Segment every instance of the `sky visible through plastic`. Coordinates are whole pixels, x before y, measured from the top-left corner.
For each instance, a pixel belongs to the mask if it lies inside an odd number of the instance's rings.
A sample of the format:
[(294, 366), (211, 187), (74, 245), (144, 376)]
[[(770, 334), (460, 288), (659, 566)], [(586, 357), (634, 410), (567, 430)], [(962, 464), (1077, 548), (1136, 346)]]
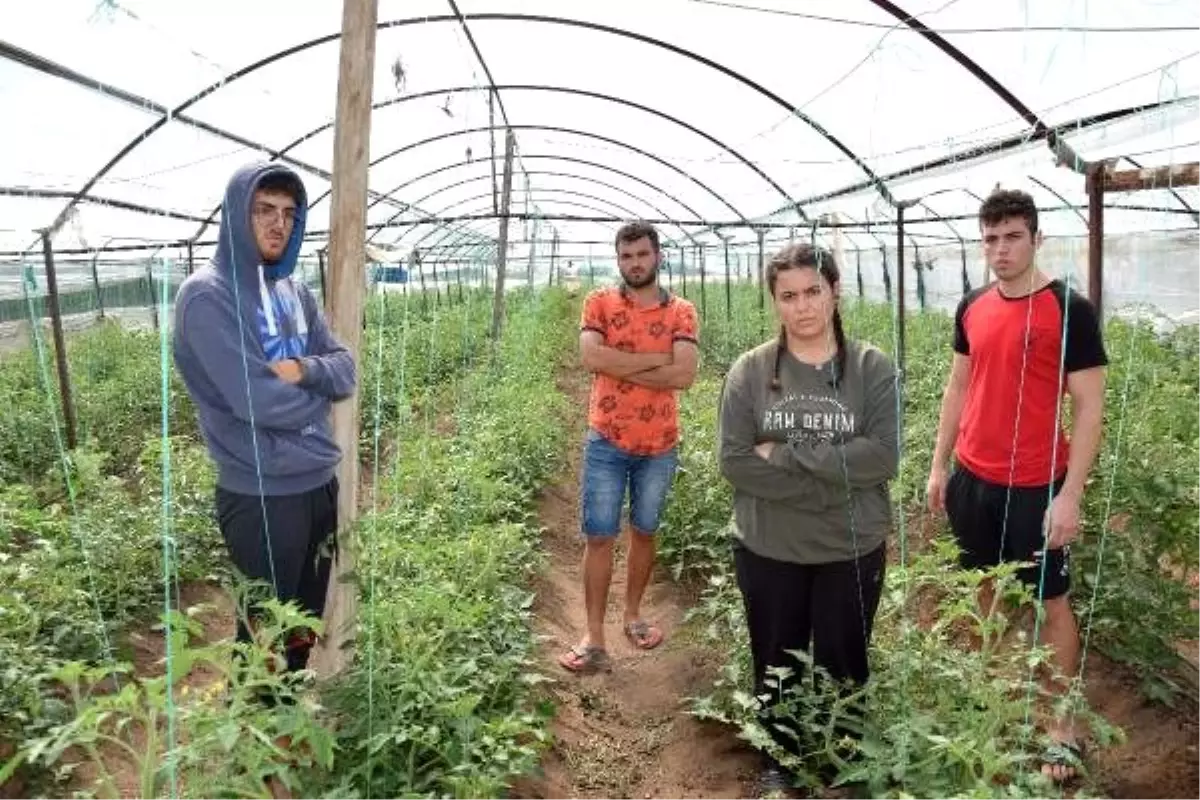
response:
[[(1029, 135), (1031, 126), (984, 83), (880, 6), (865, 0), (738, 0), (525, 0), (507, 3), (461, 0), (460, 7), (494, 80), (518, 146), (513, 211), (612, 218), (603, 222), (549, 221), (536, 225), (539, 240), (607, 242), (621, 218), (672, 219), (659, 228), (671, 243), (720, 243), (710, 224), (737, 243), (753, 243), (749, 221), (797, 222), (837, 211), (842, 221), (893, 221), (896, 212), (875, 187), (842, 191), (881, 175), (894, 200), (924, 200), (906, 213), (913, 241), (932, 247), (975, 237), (977, 200), (997, 184), (1029, 190), (1043, 207), (1075, 207), (1042, 215), (1047, 236), (1080, 237), (1086, 233), (1084, 177), (1056, 163), (1044, 140), (998, 150), (999, 143)], [(98, 92), (9, 59), (0, 60), (0, 187), (0, 251), (41, 255), (36, 231), (54, 222), (68, 198), (30, 195), (76, 192), (161, 117), (208, 87), (226, 82), (181, 113), (209, 130), (174, 118), (132, 148), (89, 191), (93, 197), (167, 210), (195, 219), (173, 219), (84, 202), (54, 237), (55, 249), (92, 249), (116, 242), (211, 240), (216, 228), (198, 223), (217, 211), (227, 177), (240, 164), (265, 155), (245, 142), (289, 150), (314, 200), (327, 194), (332, 158), (341, 4), (332, 0), (56, 0), (4, 5), (0, 40), (107, 86)], [(1072, 126), (1066, 139), (1085, 160), (1130, 155), (1143, 167), (1195, 161), (1200, 153), (1200, 6), (1193, 0), (904, 0), (902, 9), (941, 33), (1050, 126)], [(505, 138), (485, 130), (504, 121), (498, 106), (489, 114), (488, 80), (447, 2), (380, 0), (372, 122), (369, 225), (417, 219), (420, 214), (486, 217), (492, 213), (492, 152), (502, 159)], [(1108, 196), (1106, 211), (1106, 235), (1195, 234), (1200, 196), (1194, 186)], [(368, 232), (373, 244), (403, 251), (417, 243), (496, 239), (498, 222), (479, 218), (449, 230), (435, 222)], [(846, 229), (843, 247), (871, 249), (878, 239), (862, 230)], [(309, 230), (328, 230), (328, 196), (311, 208)], [(291, 47), (295, 52), (232, 80), (228, 76)], [(514, 223), (516, 248), (533, 224)], [(914, 169), (937, 158), (951, 162), (935, 170)], [(1103, 124), (1084, 124), (1097, 114), (1117, 117)], [(129, 101), (129, 95), (152, 102), (150, 110)], [(893, 227), (877, 233), (894, 245)]]

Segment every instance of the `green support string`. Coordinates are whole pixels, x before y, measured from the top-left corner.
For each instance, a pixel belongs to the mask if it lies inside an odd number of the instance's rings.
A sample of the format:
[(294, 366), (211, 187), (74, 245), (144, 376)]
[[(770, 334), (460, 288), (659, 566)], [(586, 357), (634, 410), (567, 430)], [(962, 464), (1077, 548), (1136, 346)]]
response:
[[(115, 658), (98, 598), (93, 562), (85, 539), (78, 525), (78, 506), (70, 464), (59, 423), (59, 417), (46, 360), (46, 349), (42, 339), (39, 318), (35, 310), (31, 291), (37, 288), (32, 266), (25, 264), (22, 288), (29, 314), (31, 335), (34, 342), (41, 380), (46, 393), (47, 414), (51, 421), (71, 513), (70, 528), (79, 548), (84, 563), (89, 593), (96, 617), (98, 635), (105, 659), (115, 666)], [(119, 688), (121, 679), (114, 671), (113, 678)]]
[(176, 748), (177, 738), (177, 712), (174, 696), (175, 675), (174, 670), (172, 604), (171, 600), (173, 580), (177, 577), (173, 565), (174, 542), (171, 529), (171, 506), (172, 484), (170, 440), (170, 358), (168, 325), (170, 276), (169, 263), (164, 259), (161, 263), (160, 321), (161, 428), (162, 483), (161, 534), (163, 567), (165, 667), (166, 671), (167, 753), (166, 762), (171, 798), (179, 797)]
[(368, 644), (367, 648), (368, 690), (368, 715), (367, 796), (372, 797), (373, 761), (374, 706), (375, 641), (376, 637), (376, 543), (378, 536), (378, 517), (379, 473), (381, 434), (383, 356), (383, 343), (387, 329), (387, 290), (378, 291), (380, 306), (376, 348), (373, 448), (372, 512), (369, 528), (370, 539), (365, 544), (368, 574)]

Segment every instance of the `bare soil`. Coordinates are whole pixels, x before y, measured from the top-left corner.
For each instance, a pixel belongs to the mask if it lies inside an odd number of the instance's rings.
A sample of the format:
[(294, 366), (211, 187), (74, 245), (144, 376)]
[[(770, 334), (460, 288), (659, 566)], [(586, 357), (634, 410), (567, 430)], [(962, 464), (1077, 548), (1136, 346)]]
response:
[[(558, 677), (548, 692), (558, 711), (552, 725), (553, 745), (542, 762), (540, 774), (521, 781), (513, 788), (513, 797), (711, 798), (749, 796), (759, 762), (756, 754), (727, 728), (698, 720), (685, 713), (685, 698), (706, 692), (720, 666), (716, 655), (685, 634), (683, 618), (691, 603), (685, 591), (660, 574), (653, 578), (643, 603), (643, 616), (663, 628), (666, 641), (653, 651), (641, 651), (630, 644), (621, 632), (624, 591), (624, 536), (618, 546), (607, 616), (606, 645), (613, 662), (612, 671), (584, 677), (568, 673), (556, 663), (559, 655), (579, 641), (586, 627), (581, 578), (583, 548), (578, 515), (582, 422), (571, 444), (569, 465), (561, 479), (544, 491), (538, 508), (549, 565), (538, 582), (535, 609), (538, 633), (542, 638), (540, 656), (546, 671)], [(586, 409), (587, 385), (574, 376), (560, 379), (560, 389), (568, 394), (575, 409)]]
[[(179, 608), (185, 612), (193, 608), (193, 618), (204, 627), (198, 643), (213, 643), (233, 638), (236, 631), (236, 613), (232, 599), (221, 586), (213, 582), (197, 581), (180, 585)], [(125, 637), (135, 677), (140, 679), (158, 677), (164, 674), (166, 646), (163, 629), (130, 630)], [(102, 744), (97, 750), (121, 798), (136, 798), (142, 795), (138, 765), (129, 754), (112, 744)], [(186, 702), (186, 696), (200, 694), (222, 678), (217, 670), (200, 664), (179, 681), (178, 702)], [(72, 777), (71, 789), (82, 790), (94, 786), (100, 774), (93, 762), (80, 758), (82, 762)], [(123, 737), (138, 753), (144, 753), (147, 741), (145, 732), (140, 725), (135, 723), (129, 733)]]
[[(620, 629), (624, 592), (623, 543), (619, 543), (607, 615), (607, 645), (613, 660), (612, 673), (581, 677), (567, 673), (557, 664), (557, 657), (580, 639), (585, 626), (580, 569), (583, 549), (578, 514), (581, 437), (577, 434), (571, 441), (569, 463), (561, 478), (543, 492), (538, 508), (549, 565), (538, 581), (535, 609), (543, 668), (558, 679), (547, 690), (558, 711), (551, 727), (554, 742), (536, 775), (517, 782), (511, 796), (526, 798), (576, 797), (679, 798), (752, 797), (759, 757), (727, 727), (692, 719), (685, 711), (686, 698), (706, 692), (719, 666), (717, 655), (688, 636), (682, 620), (693, 601), (686, 590), (657, 574), (647, 592), (644, 615), (663, 627), (667, 640), (655, 651), (641, 652), (627, 642)], [(1104, 751), (1090, 766), (1105, 794), (1112, 797), (1200, 797), (1197, 709), (1194, 701), (1183, 697), (1177, 710), (1144, 701), (1131, 671), (1093, 651), (1087, 662), (1087, 695), (1093, 708), (1127, 733), (1127, 743)], [(586, 409), (586, 384), (576, 376), (563, 375), (558, 384), (577, 410)], [(918, 542), (928, 536), (928, 525), (913, 519)], [(1196, 663), (1196, 642), (1185, 643), (1186, 657)]]
[[(580, 639), (585, 626), (580, 569), (583, 545), (579, 530), (578, 506), (582, 421), (570, 445), (568, 464), (559, 480), (543, 491), (538, 510), (549, 564), (537, 582), (536, 633), (541, 637), (540, 656), (545, 671), (557, 679), (546, 689), (557, 710), (552, 726), (553, 743), (536, 774), (516, 782), (512, 797), (712, 798), (753, 796), (758, 756), (727, 727), (697, 720), (685, 712), (686, 698), (706, 692), (719, 667), (719, 656), (689, 635), (683, 618), (695, 598), (664, 575), (655, 575), (644, 602), (645, 617), (662, 626), (667, 638), (655, 651), (639, 651), (620, 632), (624, 584), (623, 543), (619, 544), (607, 616), (612, 673), (582, 677), (567, 673), (557, 665), (557, 656)], [(1200, 797), (1200, 757), (1196, 748), (1200, 731), (1195, 700), (1183, 698), (1176, 710), (1144, 701), (1137, 688), (1137, 675), (1093, 651), (1086, 665), (1087, 695), (1094, 709), (1126, 732), (1127, 743), (1104, 751), (1091, 765), (1105, 794), (1112, 797)], [(196, 583), (181, 587), (183, 608), (204, 604), (214, 607), (198, 616), (205, 626), (204, 641), (217, 641), (234, 636), (234, 610), (228, 595), (216, 584)], [(161, 631), (140, 630), (128, 633), (137, 675), (161, 675), (164, 646)], [(106, 753), (105, 761), (113, 771), (122, 797), (137, 797), (137, 776), (132, 764), (115, 753)], [(586, 406), (586, 386), (576, 374), (562, 377), (558, 388), (569, 396), (578, 415)], [(197, 670), (184, 681), (193, 692), (208, 686), (216, 677)], [(1192, 664), (1197, 663), (1197, 642), (1181, 643), (1181, 651)], [(75, 775), (74, 788), (88, 785), (95, 776), (84, 767)]]

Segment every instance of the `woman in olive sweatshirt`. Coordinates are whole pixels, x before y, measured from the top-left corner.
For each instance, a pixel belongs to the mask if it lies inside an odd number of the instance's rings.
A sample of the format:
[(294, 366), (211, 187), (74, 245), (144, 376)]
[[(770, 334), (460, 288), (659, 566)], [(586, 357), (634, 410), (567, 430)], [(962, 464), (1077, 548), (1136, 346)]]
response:
[[(720, 470), (734, 488), (734, 557), (750, 635), (756, 694), (779, 696), (765, 681), (768, 667), (787, 667), (800, 674), (800, 663), (785, 651), (803, 650), (835, 680), (861, 684), (868, 678), (867, 646), (883, 583), (886, 538), (892, 524), (888, 484), (898, 467), (896, 372), (890, 359), (876, 347), (846, 338), (838, 308), (840, 275), (831, 253), (806, 243), (784, 247), (768, 264), (766, 279), (781, 326), (779, 336), (741, 355), (727, 374), (721, 397), (719, 450)], [(796, 740), (766, 725), (784, 748), (799, 755)], [(767, 773), (779, 771), (772, 761)]]

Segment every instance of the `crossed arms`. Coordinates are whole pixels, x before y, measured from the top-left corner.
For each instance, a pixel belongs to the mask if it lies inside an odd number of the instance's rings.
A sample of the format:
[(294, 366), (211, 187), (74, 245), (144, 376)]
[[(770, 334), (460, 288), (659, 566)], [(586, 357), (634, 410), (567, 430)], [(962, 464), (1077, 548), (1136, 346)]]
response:
[(699, 358), (698, 349), (693, 341), (675, 340), (671, 353), (633, 353), (606, 346), (602, 334), (593, 330), (584, 330), (580, 337), (580, 349), (582, 365), (590, 372), (606, 374), (611, 377), (645, 387), (657, 389), (688, 389), (692, 384), (696, 375)]

